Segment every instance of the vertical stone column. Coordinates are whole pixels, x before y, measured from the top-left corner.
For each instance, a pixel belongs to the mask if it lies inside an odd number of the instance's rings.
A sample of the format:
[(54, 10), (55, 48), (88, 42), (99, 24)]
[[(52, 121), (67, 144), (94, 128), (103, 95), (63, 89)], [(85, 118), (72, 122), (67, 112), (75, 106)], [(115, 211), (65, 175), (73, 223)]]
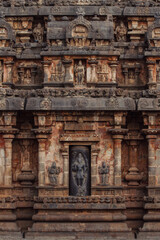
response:
[(63, 183), (64, 187), (69, 187), (69, 150), (66, 146), (61, 152), (62, 152), (63, 162)]
[(64, 84), (67, 86), (70, 85), (68, 86), (73, 86), (73, 79), (70, 73), (70, 69), (72, 62), (72, 60), (68, 59), (64, 59), (63, 62), (63, 64), (65, 68), (65, 80)]
[(140, 229), (139, 237), (143, 239), (144, 239), (147, 235), (151, 240), (153, 236), (158, 239), (159, 238), (160, 226), (159, 222), (160, 216), (159, 192), (159, 188), (157, 185), (156, 176), (157, 178), (156, 171), (157, 167), (156, 150), (156, 143), (157, 135), (160, 131), (157, 129), (144, 129), (143, 132), (146, 136), (146, 138), (148, 141), (148, 195), (145, 199), (145, 205), (144, 207), (146, 211), (146, 213), (143, 218), (144, 220), (144, 224), (142, 229)]
[(7, 78), (5, 83), (3, 84), (8, 85), (12, 85), (13, 84), (12, 80), (13, 74), (13, 66), (14, 62), (12, 61), (9, 61), (5, 62), (5, 63), (7, 71)]
[(91, 189), (96, 186), (98, 182), (97, 175), (97, 159), (99, 151), (100, 150), (95, 147), (97, 146), (92, 145), (91, 158), (92, 159), (91, 166)]
[(37, 66), (33, 66), (31, 69), (31, 80), (32, 84), (35, 84), (35, 80), (37, 72)]
[(38, 164), (39, 168), (37, 169), (39, 169), (38, 174), (38, 185), (40, 186), (44, 186), (45, 184), (45, 167), (46, 151), (46, 141), (48, 138), (48, 134), (50, 134), (51, 130), (52, 129), (35, 129), (34, 131), (39, 144), (38, 155)]
[(4, 178), (4, 185), (7, 186), (11, 186), (12, 184), (12, 142), (15, 136), (13, 135), (17, 132), (15, 131), (16, 132), (9, 130), (11, 131), (9, 131), (3, 135), (3, 136), (5, 143), (5, 161)]
[(44, 72), (44, 84), (48, 83), (49, 79), (49, 69), (48, 69), (50, 64), (52, 63), (49, 61), (43, 61), (42, 64), (43, 62)]
[(146, 129), (142, 131), (146, 134), (146, 138), (148, 141), (148, 186), (156, 186), (156, 166), (157, 168), (156, 161), (156, 152), (155, 148), (157, 136), (158, 131), (155, 129)]
[(94, 83), (98, 82), (97, 81), (97, 73), (96, 69), (98, 62), (96, 59), (91, 59), (87, 62), (90, 64), (91, 68), (91, 74), (89, 82)]
[(124, 137), (124, 135), (129, 131), (126, 129), (122, 129), (122, 128), (120, 129), (116, 128), (114, 129), (110, 129), (109, 132), (113, 135), (112, 137), (114, 140), (114, 185), (117, 186), (121, 186), (122, 181), (121, 176), (121, 170), (122, 156), (121, 151), (122, 149), (121, 144)]
[(155, 62), (153, 61), (147, 61), (148, 73), (148, 79), (149, 79), (148, 83), (149, 89), (152, 89), (156, 87), (156, 76), (154, 79), (154, 72)]
[(117, 83), (116, 79), (117, 71), (117, 65), (118, 65), (117, 61), (113, 61), (110, 63), (111, 71), (112, 83), (116, 84)]
[(3, 133), (4, 143), (4, 154), (5, 152), (4, 161), (4, 172), (3, 181), (5, 186), (11, 186), (12, 184), (12, 143), (16, 133), (18, 132), (18, 130), (12, 127), (16, 125), (16, 113), (14, 112), (3, 112), (4, 126), (4, 130), (1, 130), (2, 135)]
[(127, 86), (128, 82), (128, 68), (125, 66), (123, 66), (123, 70), (124, 78), (124, 84), (126, 84)]
[(0, 185), (4, 185), (4, 181), (5, 171), (5, 149), (4, 148), (0, 148)]

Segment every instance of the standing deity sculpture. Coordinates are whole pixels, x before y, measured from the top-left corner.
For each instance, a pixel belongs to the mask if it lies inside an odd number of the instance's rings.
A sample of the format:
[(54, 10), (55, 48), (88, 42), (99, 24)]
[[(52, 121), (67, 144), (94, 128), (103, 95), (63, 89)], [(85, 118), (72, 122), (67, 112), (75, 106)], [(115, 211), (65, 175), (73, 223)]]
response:
[(72, 167), (72, 171), (75, 172), (75, 179), (77, 186), (82, 186), (84, 182), (86, 167), (88, 166), (85, 166), (85, 162), (83, 161), (83, 157), (81, 153), (79, 153), (77, 157), (75, 162), (74, 163)]
[(100, 177), (100, 184), (102, 185), (106, 185), (107, 183), (107, 175), (109, 172), (109, 167), (108, 165), (107, 167), (105, 162), (102, 162), (102, 166), (99, 166), (98, 170)]
[(60, 171), (60, 167), (58, 167), (56, 166), (56, 162), (53, 162), (51, 166), (51, 167), (48, 168), (48, 173), (49, 179), (51, 184), (55, 186), (58, 184), (57, 176), (59, 175)]
[(34, 29), (33, 30), (33, 35), (36, 42), (41, 43), (43, 42), (43, 38), (44, 30), (41, 24), (42, 23), (38, 23)]
[(115, 32), (117, 41), (126, 41), (127, 29), (123, 22), (121, 20), (120, 25), (117, 26)]
[(83, 65), (81, 60), (80, 59), (78, 63), (75, 67), (75, 76), (76, 84), (81, 85), (83, 85), (85, 80), (85, 69), (84, 65)]

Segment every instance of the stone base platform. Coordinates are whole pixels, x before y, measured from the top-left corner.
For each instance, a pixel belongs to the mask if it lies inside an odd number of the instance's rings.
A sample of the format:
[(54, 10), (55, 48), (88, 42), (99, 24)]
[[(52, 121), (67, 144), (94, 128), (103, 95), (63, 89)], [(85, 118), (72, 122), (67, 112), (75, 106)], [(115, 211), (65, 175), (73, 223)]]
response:
[(125, 233), (118, 232), (114, 233), (46, 233), (34, 233), (34, 235), (30, 234), (32, 233), (27, 233), (26, 235), (26, 239), (29, 240), (66, 240), (117, 240), (130, 240), (135, 239), (133, 233)]
[(23, 240), (24, 239), (22, 233), (20, 232), (14, 232), (4, 231), (0, 231), (0, 240)]
[(4, 232), (0, 232), (0, 240), (24, 240), (22, 239), (31, 240), (131, 240), (135, 239), (142, 240), (159, 240), (160, 238), (160, 232), (151, 232), (139, 233), (137, 237), (132, 233), (122, 233), (118, 232), (114, 233), (70, 233), (34, 233), (32, 236), (31, 233), (23, 235), (21, 232), (17, 233), (13, 232), (13, 233)]

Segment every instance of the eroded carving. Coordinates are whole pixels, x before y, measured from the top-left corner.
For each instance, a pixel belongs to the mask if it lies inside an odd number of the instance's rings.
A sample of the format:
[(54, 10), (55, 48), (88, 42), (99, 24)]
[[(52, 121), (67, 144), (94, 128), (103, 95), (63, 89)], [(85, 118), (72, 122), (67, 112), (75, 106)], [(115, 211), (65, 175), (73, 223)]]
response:
[(100, 185), (107, 185), (108, 183), (107, 175), (109, 174), (109, 166), (107, 166), (105, 162), (102, 162), (102, 165), (98, 167), (98, 171), (100, 176)]
[(61, 171), (60, 167), (58, 167), (56, 166), (56, 162), (53, 162), (51, 166), (51, 167), (48, 168), (48, 174), (50, 182), (51, 185), (56, 186), (58, 183), (58, 175), (59, 175)]
[(127, 33), (127, 29), (123, 22), (121, 20), (120, 25), (117, 26), (115, 32), (117, 41), (119, 42), (123, 42), (124, 41), (125, 42), (126, 41)]
[(82, 63), (82, 60), (78, 60), (76, 64), (75, 62), (75, 68), (74, 66), (75, 72), (75, 81), (76, 85), (84, 85), (85, 83), (85, 66), (84, 64), (86, 63)]
[(43, 42), (44, 30), (41, 24), (42, 23), (39, 23), (34, 27), (33, 32), (34, 40), (37, 42), (42, 43)]

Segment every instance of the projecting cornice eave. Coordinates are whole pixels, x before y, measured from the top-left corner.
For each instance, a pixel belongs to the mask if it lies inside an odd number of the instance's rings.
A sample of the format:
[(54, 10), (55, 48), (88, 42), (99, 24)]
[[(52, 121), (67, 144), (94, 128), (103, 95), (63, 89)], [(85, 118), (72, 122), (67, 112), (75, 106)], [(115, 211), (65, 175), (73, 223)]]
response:
[(143, 6), (145, 7), (139, 6), (132, 7), (128, 6), (124, 8), (123, 15), (126, 16), (134, 16), (132, 17), (139, 16), (153, 16), (156, 14), (154, 13), (160, 12), (160, 7), (149, 7)]
[(135, 101), (131, 98), (127, 97), (121, 97), (113, 98), (115, 97), (107, 98), (97, 98), (77, 97), (65, 97), (67, 98), (59, 97), (47, 97), (43, 98), (39, 97), (32, 97), (27, 99), (26, 104), (26, 109), (24, 110), (41, 110), (66, 111), (96, 111), (102, 111), (100, 110), (107, 111), (132, 111), (136, 110), (136, 105)]
[(99, 49), (97, 48), (93, 50), (93, 47), (92, 49), (86, 48), (88, 47), (82, 49), (78, 48), (71, 48), (68, 50), (64, 48), (64, 50), (62, 50), (62, 47), (58, 49), (57, 47), (49, 49), (47, 51), (43, 51), (41, 52), (41, 56), (73, 56), (78, 55), (85, 56), (89, 56), (94, 55), (94, 56), (98, 55), (105, 56), (120, 56), (120, 52), (116, 50), (113, 50), (110, 46), (110, 49), (103, 49), (105, 50)]
[(145, 57), (160, 57), (160, 48), (153, 48), (153, 49), (145, 51), (144, 54)]
[(159, 98), (141, 98), (139, 99), (137, 104), (138, 108), (137, 110), (140, 111), (160, 111), (160, 104), (159, 100), (160, 100)]
[(5, 111), (17, 111), (24, 110), (25, 108), (25, 99), (20, 97), (0, 97), (0, 111), (4, 110)]
[(38, 15), (39, 9), (35, 6), (33, 6), (29, 7), (31, 6), (26, 7), (28, 6), (22, 7), (3, 7), (1, 6), (0, 8), (4, 15), (7, 16), (14, 16), (12, 17), (16, 16), (14, 17), (21, 16), (34, 16)]
[[(85, 9), (85, 15), (92, 16), (96, 14), (97, 15), (105, 16), (109, 14), (111, 15), (115, 15), (120, 16), (122, 15), (123, 9), (118, 6), (96, 6), (94, 5), (90, 6), (82, 5), (84, 6), (80, 6)], [(79, 6), (61, 6), (55, 5), (57, 6), (43, 6), (39, 8), (39, 15), (43, 16), (50, 15), (55, 15), (60, 16), (58, 15), (69, 16), (75, 16), (75, 13), (77, 9)]]
[(12, 51), (14, 50), (8, 47), (5, 48), (5, 47), (1, 48), (0, 49), (0, 56), (3, 57), (15, 57), (16, 56), (16, 52), (14, 51)]

